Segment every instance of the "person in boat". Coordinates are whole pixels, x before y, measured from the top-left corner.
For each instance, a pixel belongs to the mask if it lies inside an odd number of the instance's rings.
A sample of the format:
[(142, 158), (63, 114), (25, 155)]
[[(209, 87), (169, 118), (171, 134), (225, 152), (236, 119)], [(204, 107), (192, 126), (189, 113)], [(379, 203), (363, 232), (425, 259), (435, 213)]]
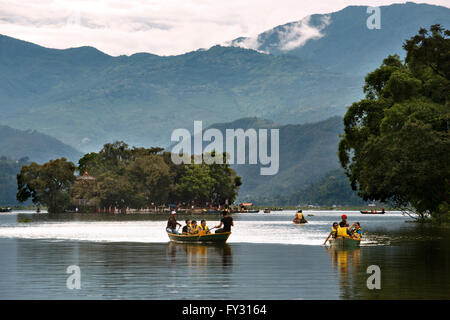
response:
[(333, 224), (331, 230), (331, 231), (326, 239), (324, 243), (325, 246), (330, 237), (334, 239), (336, 238), (337, 233), (337, 229), (339, 226), (337, 222), (333, 222)]
[(298, 210), (294, 219), (293, 220), (294, 223), (307, 223), (307, 221), (304, 217), (303, 212), (302, 214), (302, 210)]
[(341, 221), (339, 224), (339, 225), (336, 232), (336, 237), (339, 237), (350, 238), (351, 235), (347, 226), (349, 224), (345, 221)]
[(223, 217), (221, 220), (219, 225), (213, 228), (218, 228), (215, 233), (218, 233), (231, 232), (231, 227), (234, 226), (234, 222), (232, 217), (228, 216), (228, 212), (227, 211), (223, 211), (222, 213)]
[(187, 220), (185, 220), (186, 225), (182, 228), (182, 232), (183, 234), (187, 234), (190, 233), (191, 227), (191, 222), (188, 218)]
[(206, 220), (202, 219), (204, 220), (201, 220), (201, 223), (199, 227), (199, 233), (203, 235), (204, 234), (209, 234), (210, 232), (210, 231), (206, 224)]
[(351, 229), (351, 234), (352, 238), (357, 240), (361, 240), (362, 236), (362, 232), (361, 227), (359, 222), (356, 222), (351, 226), (350, 231)]
[(343, 222), (344, 222), (346, 227), (348, 228), (349, 226), (349, 224), (347, 220), (347, 215), (343, 214), (341, 217), (341, 222), (338, 224), (341, 225), (339, 224)]
[(200, 231), (199, 225), (198, 225), (196, 220), (193, 220), (191, 226), (190, 234), (198, 234)]
[(167, 224), (166, 231), (170, 233), (176, 234), (180, 234), (179, 233), (177, 230), (177, 225), (181, 227), (181, 224), (176, 221), (176, 212), (174, 211), (172, 211), (169, 217)]

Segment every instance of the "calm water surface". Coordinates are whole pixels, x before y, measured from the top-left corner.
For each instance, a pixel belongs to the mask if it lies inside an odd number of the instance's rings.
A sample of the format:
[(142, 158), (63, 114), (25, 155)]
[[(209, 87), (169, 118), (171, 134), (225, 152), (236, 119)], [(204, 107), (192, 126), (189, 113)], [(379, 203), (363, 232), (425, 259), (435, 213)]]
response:
[[(170, 243), (164, 230), (167, 216), (137, 215), (99, 215), (67, 214), (57, 215), (22, 213), (0, 213), (0, 299), (450, 299), (450, 241), (449, 230), (410, 223), (411, 219), (398, 213), (372, 216), (362, 215), (357, 212), (347, 212), (350, 222), (359, 221), (364, 229), (364, 240), (360, 249), (350, 250), (333, 250), (322, 245), (333, 221), (337, 221), (343, 212), (325, 211), (305, 211), (309, 224), (299, 226), (291, 223), (295, 211), (285, 211), (268, 214), (234, 214), (235, 226), (227, 245), (194, 245)], [(366, 272), (369, 265), (378, 265), (381, 269), (381, 290), (368, 290), (366, 284), (368, 276)], [(81, 290), (68, 290), (66, 268), (75, 264), (81, 268)], [(216, 225), (218, 216), (208, 216), (209, 227)]]

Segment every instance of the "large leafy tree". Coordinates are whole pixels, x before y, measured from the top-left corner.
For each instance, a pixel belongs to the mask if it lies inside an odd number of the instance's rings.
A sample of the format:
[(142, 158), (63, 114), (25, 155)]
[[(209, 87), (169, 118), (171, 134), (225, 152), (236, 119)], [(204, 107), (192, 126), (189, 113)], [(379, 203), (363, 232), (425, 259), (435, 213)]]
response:
[(392, 201), (400, 207), (410, 207), (423, 218), (429, 212), (438, 222), (448, 218), (448, 206), (450, 202), (450, 141), (449, 128), (450, 108), (449, 104), (450, 82), (450, 31), (442, 29), (439, 25), (433, 25), (429, 31), (421, 29), (417, 35), (406, 41), (404, 48), (407, 53), (404, 63), (397, 55), (387, 57), (380, 67), (366, 76), (364, 90), (366, 98), (350, 106), (344, 118), (345, 132), (339, 144), (339, 158), (351, 182), (352, 187), (364, 200)]
[(74, 164), (68, 161), (64, 158), (52, 160), (47, 163), (40, 165), (34, 162), (27, 166), (23, 166), (20, 172), (17, 176), (18, 189), (17, 200), (21, 202), (26, 202), (30, 197), (34, 203), (44, 205), (48, 207), (48, 212), (53, 213), (60, 212), (67, 208), (70, 204), (70, 200), (69, 191), (75, 179), (74, 173), (76, 168)]

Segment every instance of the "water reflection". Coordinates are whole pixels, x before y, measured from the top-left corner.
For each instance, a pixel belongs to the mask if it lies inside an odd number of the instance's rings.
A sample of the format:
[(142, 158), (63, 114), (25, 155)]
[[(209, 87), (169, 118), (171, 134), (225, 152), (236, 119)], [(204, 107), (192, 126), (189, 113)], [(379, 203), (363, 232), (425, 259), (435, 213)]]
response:
[(355, 248), (347, 249), (330, 247), (332, 248), (325, 247), (327, 252), (331, 256), (332, 267), (337, 271), (338, 281), (343, 296), (348, 297), (351, 293), (355, 284), (364, 281), (360, 276), (360, 264), (361, 248)]
[[(181, 243), (169, 242), (167, 248), (167, 255), (172, 265), (177, 264), (177, 255), (183, 255), (183, 260), (189, 267), (198, 266), (207, 266), (209, 261), (216, 263), (217, 257), (221, 257), (221, 262), (223, 269), (227, 269), (231, 268), (233, 263), (232, 252), (230, 245), (226, 244), (197, 244)], [(208, 260), (208, 255), (213, 258)]]

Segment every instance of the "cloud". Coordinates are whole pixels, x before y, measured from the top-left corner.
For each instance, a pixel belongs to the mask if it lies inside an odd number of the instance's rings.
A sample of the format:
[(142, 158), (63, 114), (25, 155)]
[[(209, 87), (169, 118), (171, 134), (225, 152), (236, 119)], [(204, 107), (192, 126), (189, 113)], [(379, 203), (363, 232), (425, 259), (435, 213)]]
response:
[[(259, 34), (278, 25), (282, 25), (289, 21), (298, 21), (311, 14), (324, 14), (339, 10), (349, 5), (357, 4), (375, 6), (405, 1), (379, 0), (325, 0), (313, 2), (306, 0), (230, 0), (224, 1), (214, 0), (35, 0), (0, 0), (0, 33), (53, 48), (65, 48), (90, 45), (111, 55), (132, 54), (138, 52), (148, 52), (163, 55), (179, 54), (201, 48), (208, 48), (216, 44), (240, 37), (250, 37), (244, 44), (251, 49), (258, 45), (254, 38)], [(304, 40), (318, 35), (304, 25), (298, 25), (285, 35), (285, 48), (301, 44)], [(431, 0), (425, 2), (448, 6), (448, 0)]]
[(307, 17), (297, 22), (292, 23), (288, 25), (282, 30), (278, 30), (279, 42), (279, 49), (283, 51), (287, 51), (303, 46), (308, 40), (321, 38), (323, 35), (321, 32), (324, 28), (330, 24), (331, 20), (329, 16), (324, 16), (320, 24), (316, 27), (310, 25), (310, 20), (311, 16), (307, 16)]

